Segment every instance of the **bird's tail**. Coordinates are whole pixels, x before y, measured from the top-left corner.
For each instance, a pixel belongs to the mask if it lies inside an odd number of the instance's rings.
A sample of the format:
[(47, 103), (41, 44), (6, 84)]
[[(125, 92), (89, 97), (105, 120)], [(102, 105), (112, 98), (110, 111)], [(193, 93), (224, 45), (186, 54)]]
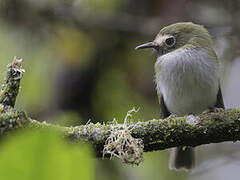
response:
[(171, 169), (178, 169), (182, 168), (189, 169), (193, 168), (195, 165), (195, 160), (194, 149), (191, 147), (185, 147), (187, 148), (180, 147), (176, 147), (178, 148), (173, 148), (170, 150), (170, 154), (169, 167)]

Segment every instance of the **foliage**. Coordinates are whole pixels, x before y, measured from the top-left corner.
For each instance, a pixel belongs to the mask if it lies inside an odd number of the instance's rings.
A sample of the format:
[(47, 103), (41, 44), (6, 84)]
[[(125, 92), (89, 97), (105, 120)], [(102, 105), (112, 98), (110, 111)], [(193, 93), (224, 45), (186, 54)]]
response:
[(92, 153), (89, 147), (85, 144), (83, 144), (78, 147), (75, 145), (67, 144), (61, 140), (58, 134), (52, 132), (40, 131), (32, 131), (28, 130), (26, 131), (21, 131), (14, 134), (9, 135), (1, 144), (0, 157), (0, 179), (9, 180), (19, 180), (17, 179), (26, 180), (53, 180), (80, 179), (89, 180), (93, 179), (94, 163), (92, 157)]

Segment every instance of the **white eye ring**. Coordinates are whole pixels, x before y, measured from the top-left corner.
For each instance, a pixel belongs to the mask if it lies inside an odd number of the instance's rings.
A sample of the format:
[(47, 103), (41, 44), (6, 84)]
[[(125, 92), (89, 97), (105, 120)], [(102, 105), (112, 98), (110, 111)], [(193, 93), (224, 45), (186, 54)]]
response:
[(165, 42), (166, 46), (169, 47), (173, 47), (175, 45), (176, 41), (175, 37), (173, 36), (169, 37), (165, 40)]

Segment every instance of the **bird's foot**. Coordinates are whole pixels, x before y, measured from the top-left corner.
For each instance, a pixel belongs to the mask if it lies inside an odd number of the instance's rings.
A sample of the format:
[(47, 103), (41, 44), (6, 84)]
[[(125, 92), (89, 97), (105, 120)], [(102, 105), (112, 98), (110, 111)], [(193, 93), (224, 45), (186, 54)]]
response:
[(217, 112), (223, 112), (224, 110), (224, 108), (213, 108), (213, 112), (219, 113)]
[(215, 108), (210, 108), (204, 111), (202, 114), (206, 114), (212, 112), (216, 113), (221, 112), (225, 111), (224, 110), (223, 108), (219, 108), (213, 107)]
[(178, 116), (176, 114), (172, 114), (167, 118), (176, 118)]

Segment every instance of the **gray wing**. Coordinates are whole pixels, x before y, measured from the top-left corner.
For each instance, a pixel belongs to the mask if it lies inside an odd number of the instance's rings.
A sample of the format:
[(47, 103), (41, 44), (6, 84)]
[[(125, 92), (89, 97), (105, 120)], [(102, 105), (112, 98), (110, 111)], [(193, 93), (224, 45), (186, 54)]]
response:
[(160, 110), (160, 118), (162, 119), (166, 118), (172, 114), (168, 111), (168, 110), (165, 104), (163, 96), (160, 94), (158, 94), (159, 98)]
[(224, 106), (223, 98), (221, 90), (220, 86), (218, 91), (216, 103), (214, 107), (217, 108), (224, 108), (222, 109), (226, 108)]

